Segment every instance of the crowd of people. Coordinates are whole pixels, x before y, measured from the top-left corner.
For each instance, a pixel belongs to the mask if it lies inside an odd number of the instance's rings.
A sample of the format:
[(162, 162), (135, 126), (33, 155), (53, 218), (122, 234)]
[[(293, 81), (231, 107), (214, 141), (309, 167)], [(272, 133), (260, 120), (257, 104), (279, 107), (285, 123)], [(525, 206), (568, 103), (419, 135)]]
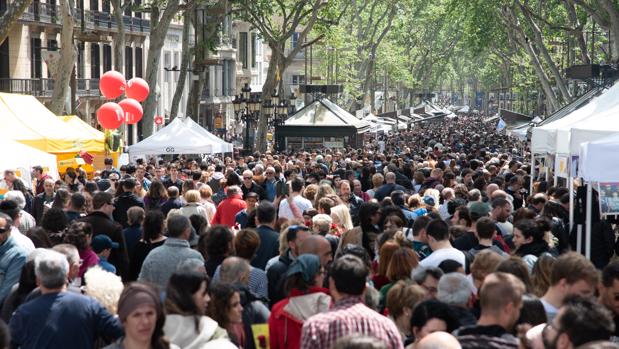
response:
[(569, 190), (532, 177), (525, 143), (502, 134), (476, 116), (461, 117), (417, 125), (410, 131), (367, 137), (362, 149), (320, 150), (289, 153), (199, 159), (183, 156), (165, 159), (151, 158), (115, 168), (111, 159), (105, 160), (105, 169), (90, 175), (79, 169), (68, 169), (59, 181), (51, 179), (41, 167), (34, 167), (32, 189), (18, 178), (16, 171), (6, 169), (3, 180), (8, 190), (0, 203), (0, 347), (29, 349), (52, 348), (172, 348), (371, 349), (394, 348), (420, 349), (439, 348), (619, 348), (619, 265), (614, 260), (614, 232), (594, 241), (595, 258), (591, 261), (574, 251), (576, 242), (568, 226)]

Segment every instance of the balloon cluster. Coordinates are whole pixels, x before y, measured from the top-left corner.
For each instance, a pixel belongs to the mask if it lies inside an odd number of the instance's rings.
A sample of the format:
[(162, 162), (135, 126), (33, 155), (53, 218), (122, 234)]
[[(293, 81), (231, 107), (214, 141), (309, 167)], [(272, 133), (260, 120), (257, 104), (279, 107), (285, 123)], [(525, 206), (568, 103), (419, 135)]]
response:
[(118, 103), (112, 102), (107, 102), (100, 106), (97, 111), (97, 119), (100, 125), (106, 129), (116, 129), (121, 126), (123, 122), (129, 124), (134, 124), (140, 121), (143, 114), (143, 110), (141, 104), (149, 95), (149, 87), (147, 82), (140, 78), (136, 78), (126, 81), (123, 75), (116, 71), (109, 71), (101, 76), (99, 83), (99, 87), (102, 94), (108, 100), (115, 99), (125, 94), (126, 98)]

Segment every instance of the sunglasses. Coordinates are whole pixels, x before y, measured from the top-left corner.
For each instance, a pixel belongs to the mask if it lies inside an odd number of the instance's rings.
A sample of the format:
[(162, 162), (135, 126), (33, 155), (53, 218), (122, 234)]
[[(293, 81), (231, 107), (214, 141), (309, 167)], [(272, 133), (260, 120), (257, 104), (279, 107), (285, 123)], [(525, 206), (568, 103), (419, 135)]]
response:
[(6, 226), (2, 228), (0, 228), (0, 234), (2, 234), (6, 233), (10, 231), (10, 227)]
[(252, 179), (252, 177), (243, 177), (244, 180), (248, 180)]

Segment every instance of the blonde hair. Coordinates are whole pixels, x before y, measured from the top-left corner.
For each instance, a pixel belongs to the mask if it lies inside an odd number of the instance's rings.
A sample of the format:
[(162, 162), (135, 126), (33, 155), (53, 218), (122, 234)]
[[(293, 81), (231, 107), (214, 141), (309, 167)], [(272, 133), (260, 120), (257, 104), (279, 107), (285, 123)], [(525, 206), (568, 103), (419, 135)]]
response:
[(98, 266), (93, 266), (84, 275), (86, 285), (85, 288), (85, 293), (94, 298), (100, 303), (113, 315), (117, 314), (117, 304), (124, 287), (120, 277), (110, 272), (104, 270)]
[(212, 188), (207, 184), (205, 184), (200, 187), (199, 192), (202, 199), (208, 200), (213, 194)]
[(200, 202), (201, 198), (200, 192), (196, 190), (189, 190), (185, 193), (184, 198), (187, 203), (196, 203)]
[(353, 228), (352, 219), (348, 207), (344, 205), (338, 205), (331, 208), (331, 216), (335, 221), (336, 217), (340, 226), (344, 227), (345, 230), (349, 230)]

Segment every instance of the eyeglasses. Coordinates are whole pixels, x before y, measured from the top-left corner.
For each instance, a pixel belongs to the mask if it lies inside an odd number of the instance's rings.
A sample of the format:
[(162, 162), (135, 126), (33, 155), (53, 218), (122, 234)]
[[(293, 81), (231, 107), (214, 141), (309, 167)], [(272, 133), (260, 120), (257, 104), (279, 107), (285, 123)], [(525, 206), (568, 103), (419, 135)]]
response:
[(250, 180), (253, 178), (251, 177), (243, 177), (244, 180)]
[(10, 231), (10, 227), (6, 226), (1, 228), (0, 229), (0, 234), (2, 234), (6, 233)]

